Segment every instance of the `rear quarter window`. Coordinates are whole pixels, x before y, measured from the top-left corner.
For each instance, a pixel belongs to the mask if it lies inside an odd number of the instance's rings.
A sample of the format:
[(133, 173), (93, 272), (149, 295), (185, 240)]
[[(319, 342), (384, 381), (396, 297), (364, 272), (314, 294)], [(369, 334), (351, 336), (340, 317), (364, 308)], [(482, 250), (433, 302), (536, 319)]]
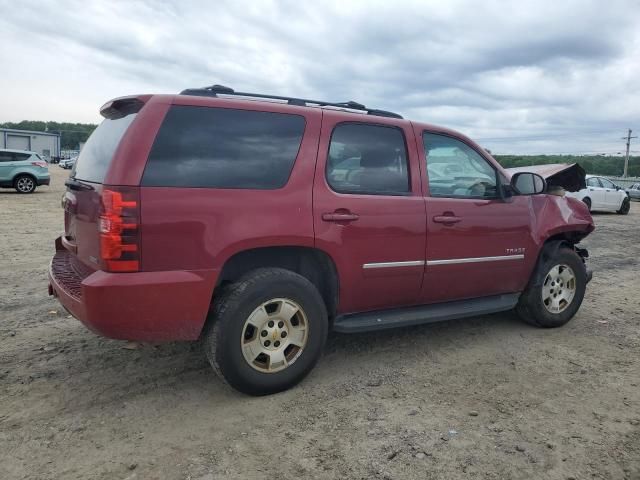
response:
[(190, 187), (244, 189), (275, 189), (283, 187), (287, 183), (301, 144), (305, 126), (304, 117), (298, 115), (231, 109), (185, 106), (172, 106), (159, 131), (149, 156), (142, 181), (142, 186)]
[(136, 117), (136, 114), (130, 114), (124, 117), (116, 119), (105, 119), (90, 136), (79, 155), (73, 169), (72, 176), (80, 180), (97, 183), (102, 183), (117, 147), (126, 131)]

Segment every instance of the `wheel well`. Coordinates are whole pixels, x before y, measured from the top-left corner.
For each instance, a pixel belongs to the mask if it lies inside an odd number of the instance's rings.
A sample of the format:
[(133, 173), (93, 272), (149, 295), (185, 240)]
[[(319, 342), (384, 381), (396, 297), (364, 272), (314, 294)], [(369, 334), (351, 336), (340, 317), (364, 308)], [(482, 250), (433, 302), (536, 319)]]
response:
[(323, 251), (308, 247), (285, 246), (281, 247), (270, 247), (253, 249), (240, 252), (234, 255), (225, 262), (214, 291), (214, 296), (224, 286), (236, 281), (245, 274), (258, 268), (269, 267), (281, 268), (292, 271), (306, 278), (315, 285), (324, 300), (330, 319), (334, 318), (337, 308), (339, 287), (337, 271), (333, 260)]
[(12, 182), (12, 184), (15, 184), (16, 180), (20, 177), (22, 176), (26, 176), (32, 178), (37, 184), (37, 180), (36, 178), (33, 174), (26, 172), (21, 172), (23, 173), (19, 173), (13, 177)]
[(568, 244), (568, 246), (572, 247), (585, 237), (586, 235), (584, 232), (572, 231), (561, 233), (551, 236), (545, 240), (543, 247), (553, 242), (558, 242), (562, 244)]

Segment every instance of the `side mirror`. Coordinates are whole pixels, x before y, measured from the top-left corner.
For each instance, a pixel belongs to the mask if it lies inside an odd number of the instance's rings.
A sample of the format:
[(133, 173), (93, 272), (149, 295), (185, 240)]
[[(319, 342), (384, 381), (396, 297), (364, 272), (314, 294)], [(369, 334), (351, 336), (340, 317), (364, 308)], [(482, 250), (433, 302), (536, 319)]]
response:
[(537, 174), (528, 172), (518, 172), (512, 176), (510, 185), (514, 192), (519, 195), (531, 195), (543, 193), (546, 188), (546, 183), (543, 177)]

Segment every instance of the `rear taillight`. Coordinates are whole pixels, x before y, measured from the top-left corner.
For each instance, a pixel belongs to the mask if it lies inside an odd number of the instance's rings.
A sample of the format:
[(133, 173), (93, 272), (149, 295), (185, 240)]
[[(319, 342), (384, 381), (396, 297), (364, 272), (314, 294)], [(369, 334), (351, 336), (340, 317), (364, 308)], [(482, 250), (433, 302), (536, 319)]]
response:
[(104, 270), (114, 272), (132, 272), (139, 271), (140, 262), (139, 239), (139, 196), (136, 188), (118, 187), (106, 187), (102, 192), (102, 211), (99, 221), (100, 243), (100, 256)]
[(47, 168), (47, 163), (45, 162), (39, 161), (35, 161), (37, 162), (31, 162), (32, 165), (43, 168)]

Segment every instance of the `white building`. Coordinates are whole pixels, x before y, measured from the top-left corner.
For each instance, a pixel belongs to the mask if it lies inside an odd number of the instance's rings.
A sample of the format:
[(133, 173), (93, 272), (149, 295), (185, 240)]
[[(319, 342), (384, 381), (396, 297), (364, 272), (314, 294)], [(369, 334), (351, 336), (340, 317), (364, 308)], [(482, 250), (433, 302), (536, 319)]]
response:
[(0, 148), (23, 150), (35, 152), (49, 159), (53, 157), (60, 157), (60, 133), (33, 131), (0, 128)]

